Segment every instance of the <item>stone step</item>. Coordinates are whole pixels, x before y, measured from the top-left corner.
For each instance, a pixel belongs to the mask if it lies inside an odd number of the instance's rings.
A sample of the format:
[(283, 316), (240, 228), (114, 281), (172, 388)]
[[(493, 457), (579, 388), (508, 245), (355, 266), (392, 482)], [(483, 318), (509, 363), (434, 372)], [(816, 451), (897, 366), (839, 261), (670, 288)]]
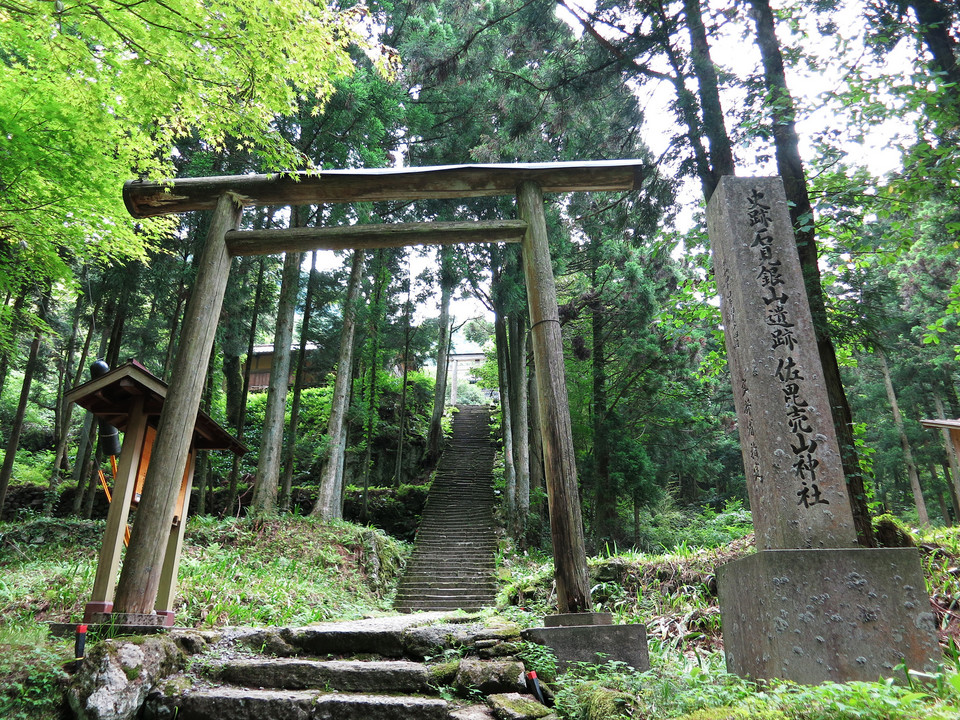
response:
[(458, 553), (469, 556), (490, 558), (492, 561), (497, 545), (494, 538), (488, 537), (481, 537), (464, 540), (459, 538), (439, 536), (433, 537), (428, 537), (421, 543), (418, 538), (415, 547), (415, 553), (423, 554), (443, 553), (447, 555), (454, 555)]
[(493, 511), (496, 501), (492, 485), (492, 468), (496, 449), (490, 438), (489, 409), (484, 406), (462, 410), (454, 416), (453, 437), (446, 447), (435, 474), (415, 542), (415, 547), (400, 584), (394, 606), (405, 612), (420, 609), (472, 609), (492, 605), (496, 596), (496, 584), (493, 578), (497, 540), (494, 530)]
[(496, 589), (484, 588), (429, 588), (411, 589), (399, 590), (395, 599), (399, 602), (406, 602), (423, 598), (440, 598), (464, 600), (469, 599), (480, 601), (493, 601), (496, 597)]
[(449, 574), (448, 575), (419, 571), (409, 576), (409, 580), (406, 580), (400, 584), (399, 588), (410, 588), (415, 587), (422, 588), (427, 585), (437, 587), (451, 587), (455, 585), (459, 587), (491, 587), (496, 588), (496, 583), (490, 574), (466, 576)]
[[(478, 583), (496, 585), (492, 572), (447, 572), (442, 569), (415, 568), (405, 576), (410, 583), (433, 582), (451, 582), (474, 584)], [(408, 581), (402, 584), (407, 585)]]
[(493, 562), (461, 562), (454, 558), (449, 559), (425, 557), (416, 563), (408, 563), (405, 575), (423, 575), (453, 578), (492, 578), (496, 569)]
[(484, 602), (480, 603), (469, 604), (461, 603), (426, 603), (418, 605), (411, 605), (399, 604), (395, 605), (395, 610), (404, 613), (415, 613), (429, 611), (451, 611), (474, 612), (481, 612), (488, 608), (493, 607), (493, 603)]
[(494, 548), (491, 546), (485, 549), (478, 549), (471, 547), (458, 547), (445, 543), (438, 543), (430, 547), (418, 547), (416, 552), (412, 558), (429, 557), (441, 558), (454, 561), (459, 560), (463, 561), (470, 560), (493, 560)]
[(408, 605), (417, 606), (423, 609), (463, 609), (495, 605), (496, 596), (489, 594), (457, 594), (453, 593), (447, 594), (432, 593), (406, 597), (400, 596), (394, 601), (398, 605)]
[(433, 576), (440, 576), (454, 578), (492, 578), (495, 570), (494, 562), (480, 563), (471, 563), (467, 565), (460, 563), (427, 558), (426, 557), (415, 563), (408, 563), (405, 575), (414, 576), (422, 575)]
[(447, 578), (425, 574), (412, 576), (409, 580), (403, 583), (402, 587), (406, 589), (419, 588), (430, 586), (440, 589), (446, 590), (451, 588), (456, 589), (478, 588), (489, 589), (496, 589), (497, 585), (491, 576), (470, 578)]
[(349, 660), (325, 661), (295, 658), (257, 658), (231, 661), (209, 667), (209, 674), (216, 679), (229, 684), (263, 688), (292, 690), (321, 689), (329, 691), (402, 694), (431, 694), (429, 673), (425, 665), (409, 661), (363, 661)]
[(272, 720), (284, 719), (297, 720), (450, 720), (450, 708), (445, 700), (438, 698), (345, 693), (325, 693), (313, 690), (257, 690), (229, 687), (219, 687), (186, 692), (182, 695), (169, 697), (150, 696), (144, 709), (144, 720), (159, 720), (174, 717), (178, 720), (209, 720), (213, 719)]

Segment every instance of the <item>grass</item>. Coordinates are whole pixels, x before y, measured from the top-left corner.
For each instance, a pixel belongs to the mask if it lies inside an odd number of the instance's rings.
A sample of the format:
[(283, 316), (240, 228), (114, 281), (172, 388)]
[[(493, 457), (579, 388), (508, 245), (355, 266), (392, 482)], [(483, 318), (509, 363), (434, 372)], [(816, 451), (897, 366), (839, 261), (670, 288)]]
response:
[(48, 639), (45, 628), (34, 623), (24, 626), (0, 625), (0, 718), (7, 720), (55, 720), (60, 718), (64, 700), (64, 684), (67, 678), (62, 666), (73, 659), (73, 650), (71, 642)]
[[(245, 521), (198, 518), (189, 521), (180, 567), (176, 611), (178, 624), (193, 627), (300, 624), (335, 618), (357, 617), (368, 612), (387, 609), (407, 546), (373, 529), (346, 523), (321, 523), (308, 518), (294, 517), (253, 525)], [(0, 626), (41, 621), (78, 622), (92, 587), (103, 522), (37, 519), (22, 523), (0, 525)], [(379, 563), (368, 561), (376, 553)], [(379, 567), (376, 576), (368, 568)]]

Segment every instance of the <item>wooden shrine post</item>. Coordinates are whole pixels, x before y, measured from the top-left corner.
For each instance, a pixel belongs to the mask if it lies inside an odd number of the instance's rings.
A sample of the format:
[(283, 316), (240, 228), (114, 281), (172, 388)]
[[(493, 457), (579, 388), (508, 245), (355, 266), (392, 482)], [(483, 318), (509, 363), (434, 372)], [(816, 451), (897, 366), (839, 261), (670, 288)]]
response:
[(101, 546), (91, 599), (85, 610), (85, 620), (92, 613), (104, 613), (112, 611), (115, 585), (119, 568), (124, 534), (129, 514), (146, 432), (147, 416), (144, 406), (144, 398), (140, 397), (130, 410), (130, 421), (126, 427), (110, 506)]
[(117, 588), (115, 606), (117, 613), (148, 614), (153, 611), (159, 590), (169, 536), (182, 479), (187, 463), (193, 427), (199, 410), (204, 381), (230, 269), (230, 261), (225, 242), (225, 233), (239, 226), (241, 207), (231, 192), (220, 194), (201, 258), (198, 273), (186, 312), (180, 342), (172, 372), (173, 379), (161, 414), (153, 455), (144, 486), (144, 492)]
[(536, 372), (540, 421), (559, 609), (561, 613), (585, 612), (592, 609), (590, 594), (569, 407), (566, 387), (561, 333), (555, 284), (549, 250), (542, 192), (538, 184), (528, 181), (520, 184), (518, 191), (518, 211), (528, 226), (522, 242), (523, 263), (529, 307), (532, 340)]

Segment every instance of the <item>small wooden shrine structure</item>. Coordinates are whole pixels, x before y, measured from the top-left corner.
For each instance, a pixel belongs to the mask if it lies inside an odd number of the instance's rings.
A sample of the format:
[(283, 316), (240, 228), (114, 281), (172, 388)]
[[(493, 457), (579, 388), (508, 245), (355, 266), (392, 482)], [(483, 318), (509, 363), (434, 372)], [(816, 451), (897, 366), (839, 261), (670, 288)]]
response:
[[(633, 190), (639, 188), (649, 164), (640, 160), (531, 163), (344, 170), (178, 179), (159, 182), (131, 181), (124, 186), (123, 197), (127, 208), (136, 219), (198, 210), (214, 210), (183, 324), (178, 350), (138, 514), (116, 592), (116, 612), (132, 616), (151, 612), (161, 587), (160, 568), (166, 566), (164, 548), (185, 467), (207, 367), (233, 256), (325, 249), (361, 249), (432, 244), (515, 242), (521, 243), (535, 365), (559, 612), (580, 613), (592, 610), (563, 360), (560, 322), (548, 243), (543, 193)], [(284, 206), (381, 201), (410, 201), (494, 196), (515, 195), (518, 218), (486, 221), (413, 223), (238, 231), (244, 206)]]
[[(67, 394), (67, 401), (75, 403), (124, 433), (124, 437), (94, 583), (91, 600), (85, 607), (84, 621), (92, 623), (110, 622), (112, 618), (114, 590), (130, 511), (138, 506), (143, 493), (157, 433), (157, 426), (167, 394), (167, 385), (134, 360), (75, 388)], [(177, 575), (188, 510), (197, 450), (230, 450), (237, 454), (244, 454), (248, 449), (202, 411), (197, 414), (190, 438), (188, 461), (181, 475), (172, 519), (169, 523), (154, 613), (143, 613), (138, 617), (124, 617), (123, 625), (173, 625)]]

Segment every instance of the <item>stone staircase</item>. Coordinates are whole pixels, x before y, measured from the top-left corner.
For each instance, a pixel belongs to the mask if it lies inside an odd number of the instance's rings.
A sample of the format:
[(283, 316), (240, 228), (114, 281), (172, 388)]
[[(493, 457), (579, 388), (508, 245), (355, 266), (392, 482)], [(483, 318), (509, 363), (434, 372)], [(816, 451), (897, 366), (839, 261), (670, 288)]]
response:
[(456, 610), (475, 611), (494, 604), (496, 595), (494, 572), (494, 557), (497, 543), (494, 530), (493, 509), (495, 501), (492, 485), (492, 469), (495, 450), (490, 438), (488, 406), (461, 406), (453, 420), (453, 435), (440, 460), (422, 517), (413, 552), (399, 585), (394, 607), (402, 612)]
[[(554, 716), (526, 693), (523, 664), (514, 657), (520, 632), (515, 625), (487, 625), (474, 616), (425, 613), (291, 628), (229, 629), (219, 632), (178, 631), (171, 639), (191, 657), (184, 670), (159, 681), (146, 694), (139, 717), (145, 720), (397, 720), (493, 720), (505, 717), (521, 719)], [(102, 654), (112, 662), (123, 664), (124, 651), (118, 648)], [(119, 669), (112, 676), (132, 675)]]

